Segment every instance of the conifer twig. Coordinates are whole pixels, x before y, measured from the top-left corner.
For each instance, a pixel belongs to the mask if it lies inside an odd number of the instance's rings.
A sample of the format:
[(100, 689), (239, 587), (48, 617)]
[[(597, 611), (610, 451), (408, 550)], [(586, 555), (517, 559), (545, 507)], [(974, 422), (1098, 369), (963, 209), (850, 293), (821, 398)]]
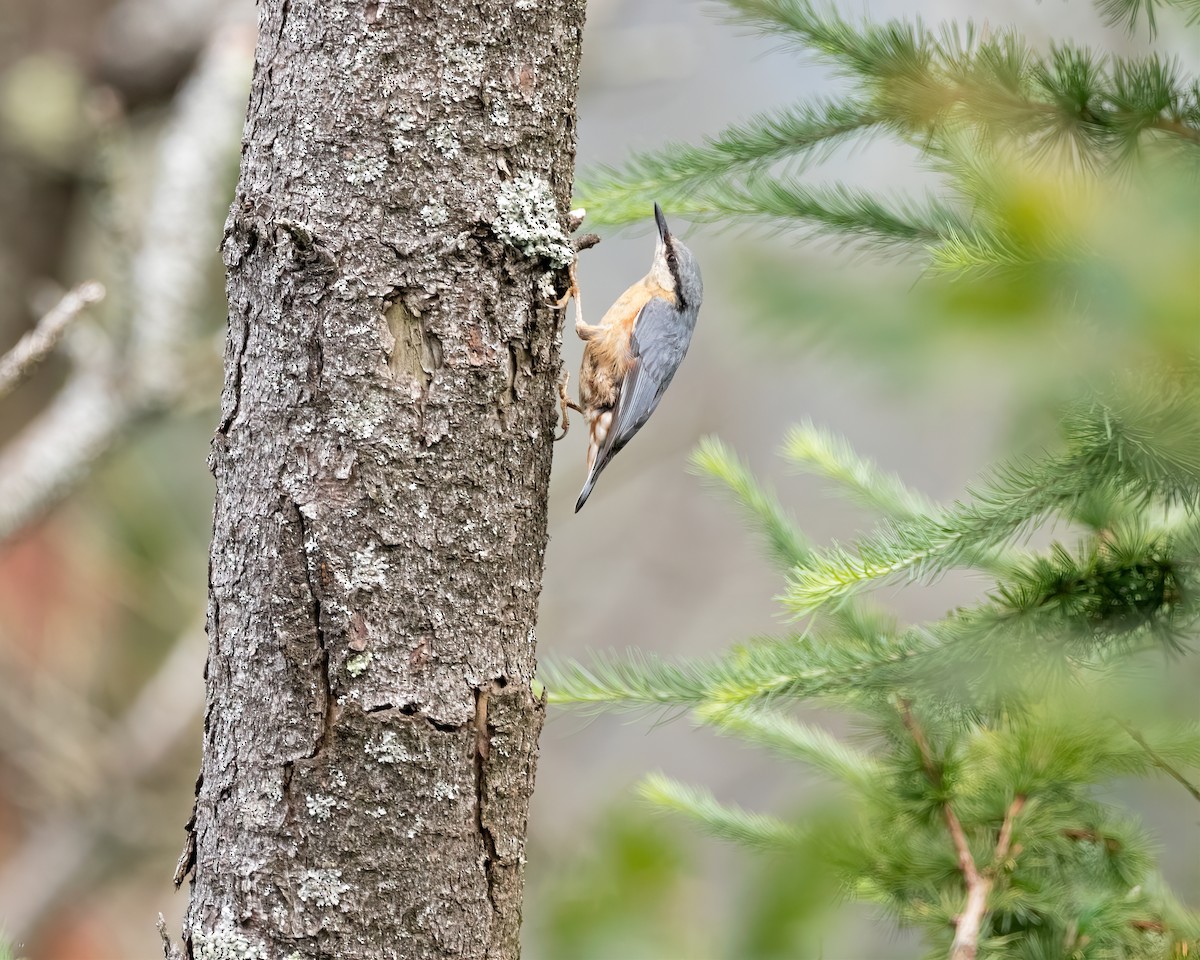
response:
[[(956, 922), (956, 931), (950, 953), (950, 960), (974, 960), (977, 954), (979, 937), (988, 907), (988, 899), (994, 883), (995, 872), (1010, 855), (1014, 820), (1023, 808), (1026, 798), (1019, 794), (1010, 805), (1002, 824), (992, 865), (983, 872), (979, 869), (971, 852), (964, 828), (948, 800), (942, 803), (944, 817), (958, 857), (959, 866), (967, 888), (966, 903)], [(901, 720), (917, 745), (927, 777), (939, 790), (943, 785), (943, 778), (935, 763), (927, 740), (912, 714), (910, 701), (902, 699), (899, 704)]]
[(1126, 732), (1145, 752), (1153, 764), (1181, 784), (1193, 798), (1200, 802), (1200, 790), (1179, 771), (1157, 753), (1137, 731), (1123, 721), (1117, 720), (1119, 724)]
[(1024, 807), (1026, 800), (1026, 796), (1018, 794), (1010, 805), (1002, 824), (992, 867), (993, 871), (1001, 866), (1013, 850), (1011, 842), (1014, 823), (1016, 817)]

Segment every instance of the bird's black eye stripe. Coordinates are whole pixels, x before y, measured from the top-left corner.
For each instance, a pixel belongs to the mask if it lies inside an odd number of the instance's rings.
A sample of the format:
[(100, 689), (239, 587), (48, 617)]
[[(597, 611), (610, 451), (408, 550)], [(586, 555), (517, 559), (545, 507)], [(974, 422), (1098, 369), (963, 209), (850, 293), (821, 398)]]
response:
[(680, 280), (677, 254), (673, 246), (669, 246), (666, 252), (667, 266), (672, 278), (677, 297), (679, 296)]

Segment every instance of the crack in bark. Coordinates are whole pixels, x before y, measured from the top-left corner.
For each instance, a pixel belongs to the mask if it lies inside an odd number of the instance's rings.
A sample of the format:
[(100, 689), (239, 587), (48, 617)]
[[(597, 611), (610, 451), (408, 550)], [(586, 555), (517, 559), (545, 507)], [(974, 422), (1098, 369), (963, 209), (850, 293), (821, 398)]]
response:
[(281, 7), (281, 12), (279, 26), (276, 35), (276, 41), (277, 45), (281, 41), (286, 24), (289, 16), (291, 3), (290, 0), (283, 0)]
[(474, 724), (476, 734), (474, 764), (476, 786), (475, 825), (483, 844), (484, 854), (482, 863), (487, 891), (487, 896), (494, 917), (500, 913), (495, 897), (495, 866), (499, 859), (494, 836), (484, 817), (484, 807), (487, 784), (487, 772), (486, 767), (490, 751), (490, 740), (492, 731), (487, 720), (488, 702), (491, 688), (478, 688), (474, 690), (476, 705)]
[[(192, 812), (185, 826), (185, 832), (186, 836), (184, 849), (178, 860), (173, 878), (173, 886), (177, 889), (182, 885), (189, 875), (194, 873), (196, 865), (196, 837), (195, 830), (198, 799), (193, 802)], [(199, 781), (196, 786), (199, 791)]]
[(324, 354), (324, 345), (320, 328), (314, 330), (310, 340), (308, 378), (308, 387), (310, 391), (319, 391), (323, 385), (325, 361)]
[(338, 715), (338, 710), (330, 675), (330, 652), (324, 624), (322, 577), (313, 577), (314, 569), (321, 570), (324, 563), (319, 557), (319, 551), (315, 546), (310, 554), (309, 539), (312, 533), (298, 502), (288, 501), (294, 511), (300, 534), (300, 559), (305, 577), (305, 584), (311, 601), (310, 608), (317, 649), (314, 671), (318, 679), (318, 693), (322, 714), (321, 725), (308, 752), (283, 764), (280, 788), (285, 808), (285, 823), (296, 819), (291, 788), (297, 761), (316, 759), (327, 751), (332, 741)]
[(315, 545), (311, 554), (309, 548), (310, 528), (299, 505), (293, 502), (299, 522), (301, 537), (302, 562), (308, 590), (312, 601), (311, 612), (318, 652), (315, 668), (319, 684), (318, 691), (322, 700), (323, 716), (321, 727), (310, 751), (301, 759), (314, 759), (326, 750), (332, 738), (337, 718), (337, 706), (332, 687), (330, 672), (330, 652), (324, 624), (323, 595), (322, 577), (313, 578), (314, 569), (321, 570), (324, 564)]
[(436, 731), (447, 733), (460, 733), (469, 725), (473, 725), (473, 721), (463, 724), (457, 724), (440, 721), (422, 712), (415, 703), (409, 703), (403, 704), (398, 707), (390, 703), (385, 703), (363, 709), (365, 715), (393, 714), (424, 723)]
[(231, 387), (233, 400), (228, 413), (223, 416), (217, 428), (217, 433), (223, 436), (227, 434), (241, 407), (241, 394), (244, 377), (245, 355), (248, 342), (250, 325), (248, 316), (244, 316), (241, 331), (240, 341), (236, 348)]
[[(193, 805), (189, 817), (185, 825), (185, 843), (183, 851), (178, 859), (173, 879), (175, 889), (179, 889), (190, 874), (194, 878), (197, 860), (197, 840), (196, 831), (199, 797), (204, 781), (203, 767), (195, 780)], [(220, 626), (220, 605), (215, 596), (212, 585), (212, 561), (210, 556), (208, 564), (207, 579), (209, 593), (213, 598), (210, 605), (212, 622), (210, 631), (208, 627), (205, 632), (210, 632), (210, 649), (204, 665), (203, 678), (207, 684), (209, 676), (209, 666), (212, 656), (211, 643), (219, 636)], [(206, 706), (203, 721), (203, 737), (206, 743), (210, 734), (211, 722), (212, 700)]]

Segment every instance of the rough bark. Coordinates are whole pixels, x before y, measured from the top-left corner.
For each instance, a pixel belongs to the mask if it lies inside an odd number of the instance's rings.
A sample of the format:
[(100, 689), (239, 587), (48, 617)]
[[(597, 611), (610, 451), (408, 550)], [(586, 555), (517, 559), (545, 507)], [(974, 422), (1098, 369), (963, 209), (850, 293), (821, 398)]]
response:
[(211, 560), (205, 749), (193, 826), (179, 876), (194, 873), (183, 943), (186, 956), (279, 958), (436, 957), (517, 957), (524, 837), (543, 707), (533, 694), (534, 625), (546, 540), (546, 498), (554, 430), (561, 316), (546, 305), (564, 288), (571, 247), (563, 229), (574, 160), (574, 116), (584, 1), (264, 0), (239, 185), (224, 240), (230, 312), (221, 418), (210, 460), (217, 487)]

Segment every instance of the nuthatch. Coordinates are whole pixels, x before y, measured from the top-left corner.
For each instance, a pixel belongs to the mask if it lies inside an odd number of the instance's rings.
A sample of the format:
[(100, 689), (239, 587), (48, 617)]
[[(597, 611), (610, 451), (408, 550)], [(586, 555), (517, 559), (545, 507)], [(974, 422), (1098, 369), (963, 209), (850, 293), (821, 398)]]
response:
[(575, 333), (586, 342), (580, 374), (580, 406), (570, 402), (564, 395), (564, 403), (583, 413), (589, 425), (588, 474), (575, 508), (577, 513), (586, 502), (601, 471), (651, 417), (689, 348), (704, 289), (698, 266), (690, 250), (671, 234), (661, 208), (655, 203), (655, 216), (659, 235), (650, 272), (621, 295), (596, 326), (585, 324), (577, 312)]

